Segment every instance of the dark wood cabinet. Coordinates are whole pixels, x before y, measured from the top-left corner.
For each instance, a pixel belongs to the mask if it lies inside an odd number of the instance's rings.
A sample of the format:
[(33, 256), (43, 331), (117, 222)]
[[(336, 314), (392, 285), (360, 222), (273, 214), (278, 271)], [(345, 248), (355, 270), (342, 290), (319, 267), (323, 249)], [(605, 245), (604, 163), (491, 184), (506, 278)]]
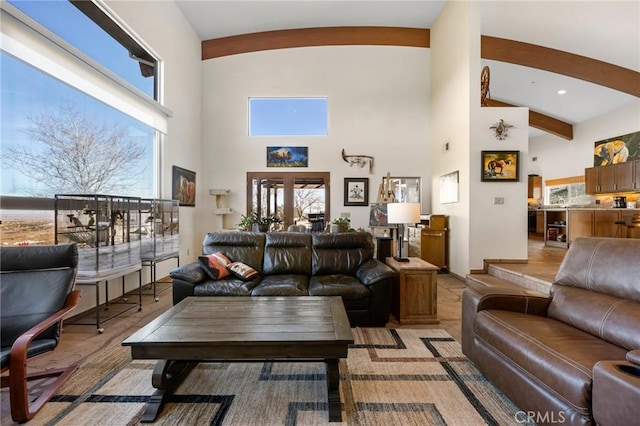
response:
[(589, 194), (610, 193), (616, 192), (635, 191), (640, 190), (640, 160), (622, 163), (606, 166), (585, 168), (585, 192)]
[(538, 176), (530, 175), (528, 178), (528, 198), (537, 199), (542, 198), (542, 177)]
[(421, 258), (427, 262), (437, 266), (441, 269), (448, 269), (448, 216), (442, 215), (431, 215), (428, 228), (422, 228), (420, 238), (421, 242), (420, 246), (421, 254)]

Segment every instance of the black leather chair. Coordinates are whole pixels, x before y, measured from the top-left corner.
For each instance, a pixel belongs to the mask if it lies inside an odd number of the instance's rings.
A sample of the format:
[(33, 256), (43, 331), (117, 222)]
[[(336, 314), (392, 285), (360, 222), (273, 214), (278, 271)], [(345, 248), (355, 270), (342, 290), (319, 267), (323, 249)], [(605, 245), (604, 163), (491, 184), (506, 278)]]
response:
[[(9, 376), (2, 376), (1, 387), (9, 387), (11, 414), (14, 421), (25, 422), (31, 419), (55, 393), (75, 370), (78, 365), (73, 365), (65, 368), (45, 370), (41, 372), (27, 373), (27, 359), (54, 350), (58, 344), (60, 337), (62, 318), (80, 302), (80, 290), (74, 290), (78, 261), (78, 252), (75, 244), (69, 245), (12, 247), (0, 249), (0, 314), (1, 368), (2, 372), (9, 371)], [(30, 401), (28, 393), (28, 382), (33, 379), (55, 378), (51, 381), (43, 381), (44, 386), (42, 392), (34, 401)]]

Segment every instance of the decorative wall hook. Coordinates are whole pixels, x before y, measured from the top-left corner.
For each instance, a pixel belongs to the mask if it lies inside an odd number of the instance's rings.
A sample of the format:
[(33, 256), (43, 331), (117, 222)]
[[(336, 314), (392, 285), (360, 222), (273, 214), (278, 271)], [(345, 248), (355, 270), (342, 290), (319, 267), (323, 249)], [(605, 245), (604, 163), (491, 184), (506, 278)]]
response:
[(353, 166), (355, 164), (362, 168), (367, 164), (369, 165), (369, 171), (371, 174), (373, 167), (374, 159), (372, 156), (360, 155), (346, 155), (344, 149), (342, 149), (342, 157), (345, 162), (349, 163), (350, 166)]
[(490, 127), (490, 129), (494, 130), (494, 136), (499, 140), (503, 140), (507, 138), (508, 134), (508, 129), (514, 127), (513, 125), (508, 124), (502, 119), (500, 119), (500, 120)]

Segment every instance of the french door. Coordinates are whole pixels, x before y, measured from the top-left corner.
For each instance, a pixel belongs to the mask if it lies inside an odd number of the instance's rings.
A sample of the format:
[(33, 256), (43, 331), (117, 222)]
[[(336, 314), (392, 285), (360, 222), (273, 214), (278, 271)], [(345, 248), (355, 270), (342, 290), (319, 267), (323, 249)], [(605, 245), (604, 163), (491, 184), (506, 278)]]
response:
[(324, 230), (330, 210), (330, 174), (326, 172), (247, 172), (247, 214), (254, 211), (260, 216), (276, 215), (283, 220), (283, 230), (292, 224), (304, 224), (310, 231), (317, 232)]

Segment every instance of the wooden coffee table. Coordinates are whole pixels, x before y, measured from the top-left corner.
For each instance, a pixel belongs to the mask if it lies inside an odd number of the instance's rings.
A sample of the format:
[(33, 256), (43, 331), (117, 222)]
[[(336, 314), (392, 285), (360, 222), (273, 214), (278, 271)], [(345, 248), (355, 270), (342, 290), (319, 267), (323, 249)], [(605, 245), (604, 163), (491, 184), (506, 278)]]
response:
[(329, 421), (341, 421), (341, 404), (339, 390), (339, 358), (346, 358), (349, 344), (354, 342), (348, 319), (340, 297), (188, 297), (123, 341), (122, 345), (131, 347), (132, 359), (159, 359), (152, 374), (152, 385), (156, 390), (146, 405), (142, 422), (154, 422), (168, 398), (198, 362), (244, 361), (251, 362), (304, 360), (326, 362), (328, 390)]

